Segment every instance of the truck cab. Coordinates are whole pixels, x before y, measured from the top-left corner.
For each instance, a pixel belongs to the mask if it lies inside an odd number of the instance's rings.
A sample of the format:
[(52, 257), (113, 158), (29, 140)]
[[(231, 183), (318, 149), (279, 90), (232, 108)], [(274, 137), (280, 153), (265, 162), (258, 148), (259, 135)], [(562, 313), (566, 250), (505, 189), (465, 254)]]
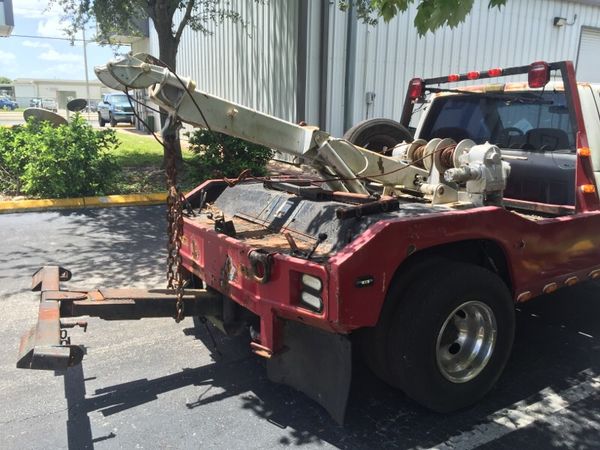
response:
[[(429, 140), (434, 138), (449, 137), (457, 141), (470, 138), (477, 143), (489, 142), (498, 146), (503, 155), (510, 158), (511, 171), (504, 194), (507, 198), (551, 204), (575, 206), (576, 131), (568, 108), (564, 85), (558, 82), (551, 82), (542, 89), (529, 89), (525, 83), (513, 83), (486, 85), (465, 88), (463, 93), (450, 92), (435, 94), (426, 102), (426, 107), (414, 138)], [(577, 87), (580, 97), (587, 107), (583, 111), (592, 130), (597, 129), (600, 85), (578, 83)]]
[(101, 101), (97, 104), (98, 120), (99, 127), (104, 127), (108, 122), (113, 127), (117, 126), (118, 123), (124, 123), (133, 124), (134, 115), (132, 107), (127, 96), (123, 93), (110, 93), (103, 96)]

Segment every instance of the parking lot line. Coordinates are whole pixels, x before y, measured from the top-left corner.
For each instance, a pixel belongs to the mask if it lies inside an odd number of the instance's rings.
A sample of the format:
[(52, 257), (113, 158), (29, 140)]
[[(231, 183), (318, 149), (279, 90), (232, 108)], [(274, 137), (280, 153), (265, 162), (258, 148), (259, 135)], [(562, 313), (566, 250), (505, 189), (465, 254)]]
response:
[(539, 421), (549, 421), (555, 414), (559, 413), (575, 403), (585, 399), (598, 392), (600, 385), (600, 377), (588, 369), (580, 373), (585, 380), (558, 393), (548, 387), (535, 396), (542, 399), (534, 403), (528, 404), (526, 400), (520, 401), (489, 416), (487, 421), (476, 426), (470, 430), (460, 433), (441, 443), (430, 448), (432, 449), (447, 450), (469, 450), (494, 441), (515, 431), (519, 430)]

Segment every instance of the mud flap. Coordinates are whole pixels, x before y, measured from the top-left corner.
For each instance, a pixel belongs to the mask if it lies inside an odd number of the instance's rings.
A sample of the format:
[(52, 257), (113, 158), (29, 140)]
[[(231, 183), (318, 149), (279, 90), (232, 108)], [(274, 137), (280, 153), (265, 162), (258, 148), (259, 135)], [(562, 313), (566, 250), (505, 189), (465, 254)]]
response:
[(348, 337), (341, 335), (327, 332), (295, 322), (285, 322), (284, 331), (284, 349), (271, 357), (267, 362), (267, 376), (272, 381), (288, 385), (302, 392), (324, 407), (336, 422), (343, 424), (351, 381), (352, 365), (351, 343)]

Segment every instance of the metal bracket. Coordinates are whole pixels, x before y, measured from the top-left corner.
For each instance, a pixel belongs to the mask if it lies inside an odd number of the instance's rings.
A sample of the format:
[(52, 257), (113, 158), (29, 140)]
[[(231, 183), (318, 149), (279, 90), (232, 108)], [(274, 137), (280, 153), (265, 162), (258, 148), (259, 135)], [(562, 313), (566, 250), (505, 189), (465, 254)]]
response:
[[(33, 275), (32, 290), (41, 292), (37, 324), (21, 337), (17, 368), (53, 370), (64, 370), (81, 362), (85, 353), (84, 346), (72, 345), (66, 329), (78, 326), (87, 329), (87, 321), (64, 322), (63, 318), (86, 316), (98, 317), (108, 320), (135, 320), (147, 317), (172, 317), (177, 297), (173, 290), (163, 289), (106, 289), (83, 291), (60, 291), (60, 281), (68, 281), (71, 277), (71, 272), (58, 266), (44, 266)], [(220, 314), (222, 308), (222, 295), (215, 291), (200, 289), (187, 289), (183, 298), (185, 314), (203, 316)]]

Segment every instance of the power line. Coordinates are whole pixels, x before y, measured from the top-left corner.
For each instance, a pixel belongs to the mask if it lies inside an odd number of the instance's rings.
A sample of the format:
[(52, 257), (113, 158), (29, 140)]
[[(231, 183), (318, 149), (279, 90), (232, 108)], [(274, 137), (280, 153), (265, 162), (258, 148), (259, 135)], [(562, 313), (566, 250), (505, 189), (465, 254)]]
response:
[(73, 38), (74, 39), (69, 38), (53, 37), (38, 36), (32, 35), (25, 35), (11, 34), (10, 38), (11, 37), (33, 38), (38, 39), (45, 39), (56, 40), (69, 41), (73, 42), (73, 41), (90, 43), (91, 42), (96, 42), (93, 40), (88, 40)]

